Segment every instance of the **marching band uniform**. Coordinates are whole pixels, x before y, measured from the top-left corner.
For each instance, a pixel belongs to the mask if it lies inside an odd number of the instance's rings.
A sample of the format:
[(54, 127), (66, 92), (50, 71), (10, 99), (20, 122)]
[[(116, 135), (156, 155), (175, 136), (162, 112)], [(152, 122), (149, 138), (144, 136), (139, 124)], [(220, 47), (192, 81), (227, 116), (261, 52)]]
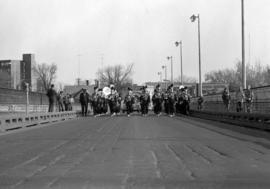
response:
[(183, 113), (187, 115), (189, 115), (189, 113), (190, 105), (189, 107), (190, 101), (190, 95), (188, 93), (187, 87), (185, 87), (182, 93), (183, 107)]
[(132, 93), (132, 89), (130, 88), (128, 88), (128, 93), (125, 98), (124, 100), (125, 106), (126, 104), (126, 109), (128, 117), (130, 116), (130, 112), (131, 114), (133, 110), (133, 107), (132, 107), (134, 103), (135, 100), (133, 95)]
[(115, 89), (113, 85), (111, 85), (111, 94), (109, 94), (108, 99), (109, 106), (112, 117), (113, 116), (116, 114), (116, 102), (117, 104), (116, 99), (116, 95), (117, 91)]
[(152, 97), (152, 100), (154, 108), (154, 113), (159, 116), (161, 115), (162, 107), (163, 98), (162, 100), (162, 94), (160, 90), (160, 86), (159, 83), (156, 87), (156, 90), (155, 88), (154, 93)]
[(167, 92), (168, 90), (168, 113), (170, 116), (171, 117), (175, 115), (175, 110), (174, 105), (175, 107), (176, 96), (173, 90), (173, 85), (171, 85), (169, 86)]
[(141, 111), (142, 115), (145, 116), (148, 114), (148, 106), (150, 102), (150, 97), (148, 93), (146, 91), (146, 87), (143, 87), (142, 89), (142, 93), (140, 97)]
[(168, 94), (169, 96), (168, 91), (166, 91), (162, 94), (162, 98), (164, 102), (164, 110), (167, 115), (169, 112), (169, 107)]

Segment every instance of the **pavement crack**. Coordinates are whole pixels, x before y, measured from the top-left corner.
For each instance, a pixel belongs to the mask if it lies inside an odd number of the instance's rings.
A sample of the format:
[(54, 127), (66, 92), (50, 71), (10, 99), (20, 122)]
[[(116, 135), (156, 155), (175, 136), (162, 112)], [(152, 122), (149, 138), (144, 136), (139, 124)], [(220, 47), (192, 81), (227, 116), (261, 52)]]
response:
[(205, 163), (210, 164), (212, 163), (212, 161), (199, 152), (195, 150), (195, 149), (188, 145), (184, 145), (184, 147), (192, 153), (194, 154), (204, 161)]
[(210, 151), (219, 156), (223, 158), (228, 158), (229, 156), (229, 155), (218, 150), (213, 147), (212, 147), (208, 145), (207, 145), (204, 147), (210, 150)]
[(195, 180), (196, 178), (196, 177), (193, 172), (189, 169), (188, 168), (180, 154), (170, 145), (166, 145), (166, 147), (171, 153), (180, 164), (190, 180)]

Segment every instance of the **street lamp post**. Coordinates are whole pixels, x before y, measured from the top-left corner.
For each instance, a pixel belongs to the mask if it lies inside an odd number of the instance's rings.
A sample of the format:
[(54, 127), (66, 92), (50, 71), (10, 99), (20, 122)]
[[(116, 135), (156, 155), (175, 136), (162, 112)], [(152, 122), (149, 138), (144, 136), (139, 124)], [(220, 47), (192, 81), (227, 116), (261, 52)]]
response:
[(196, 15), (192, 15), (191, 18), (190, 16), (191, 22), (195, 22), (197, 18), (198, 22), (198, 44), (199, 60), (199, 96), (202, 96), (202, 88), (201, 73), (201, 51), (200, 36), (200, 18), (199, 13), (196, 17)]
[(168, 56), (167, 59), (170, 60), (171, 60), (171, 81), (173, 84), (173, 57), (172, 56)]
[(183, 70), (182, 55), (182, 41), (178, 41), (180, 42), (176, 41), (175, 43), (176, 47), (179, 46), (180, 48), (180, 58), (181, 72), (181, 85), (183, 85)]
[(158, 72), (158, 74), (160, 77), (160, 82), (162, 82), (162, 72)]
[(168, 66), (164, 65), (163, 64), (162, 69), (164, 69), (165, 75), (165, 81), (164, 79), (165, 83), (165, 88), (167, 88), (167, 67)]
[(245, 57), (245, 26), (244, 21), (245, 23), (244, 16), (244, 0), (241, 0), (241, 10), (242, 26), (242, 85), (243, 89), (246, 89), (246, 72)]

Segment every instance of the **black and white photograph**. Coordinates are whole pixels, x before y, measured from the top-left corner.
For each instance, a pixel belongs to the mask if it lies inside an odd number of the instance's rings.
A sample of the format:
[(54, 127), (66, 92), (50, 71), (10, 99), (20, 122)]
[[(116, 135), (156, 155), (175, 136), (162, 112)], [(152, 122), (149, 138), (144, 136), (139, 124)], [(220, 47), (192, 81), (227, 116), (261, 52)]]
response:
[(270, 0), (0, 0), (0, 189), (270, 189)]

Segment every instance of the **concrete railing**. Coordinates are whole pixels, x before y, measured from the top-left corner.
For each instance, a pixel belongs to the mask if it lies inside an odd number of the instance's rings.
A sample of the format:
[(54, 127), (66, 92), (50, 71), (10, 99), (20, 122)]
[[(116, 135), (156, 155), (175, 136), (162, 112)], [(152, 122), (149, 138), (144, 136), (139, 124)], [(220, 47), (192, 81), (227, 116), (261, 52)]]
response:
[(77, 113), (75, 111), (72, 111), (68, 112), (63, 112), (43, 113), (34, 113), (26, 115), (27, 114), (12, 114), (4, 115), (0, 116), (0, 131), (3, 132), (14, 129), (28, 127), (41, 124), (54, 122), (67, 120), (68, 119), (72, 119), (76, 117), (77, 117)]
[(270, 130), (270, 115), (268, 114), (248, 113), (242, 113), (228, 112), (208, 111), (200, 111), (192, 110), (191, 113), (192, 116), (201, 118), (206, 119), (213, 120), (221, 122), (224, 122), (241, 126), (259, 129), (264, 130)]

